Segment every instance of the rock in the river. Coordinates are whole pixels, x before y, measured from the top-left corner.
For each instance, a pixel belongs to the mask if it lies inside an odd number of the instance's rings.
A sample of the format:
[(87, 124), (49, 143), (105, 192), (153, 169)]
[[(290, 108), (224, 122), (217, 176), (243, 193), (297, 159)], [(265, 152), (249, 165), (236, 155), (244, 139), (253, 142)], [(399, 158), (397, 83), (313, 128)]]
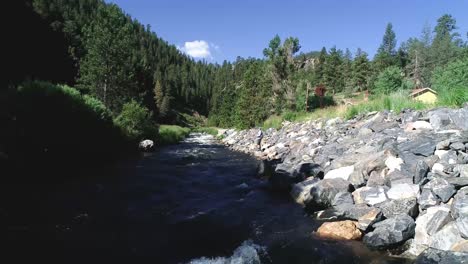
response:
[(391, 248), (400, 245), (408, 239), (414, 236), (415, 228), (415, 222), (410, 216), (403, 214), (387, 219), (381, 222), (379, 222), (373, 225), (374, 229), (373, 231), (365, 235), (363, 240), (366, 245), (371, 248), (383, 249), (387, 248)]
[(460, 233), (463, 238), (468, 239), (468, 215), (464, 216), (461, 216), (456, 219), (456, 225)]
[(350, 175), (352, 174), (354, 170), (354, 166), (345, 166), (347, 167), (343, 167), (336, 169), (330, 171), (325, 174), (324, 179), (343, 178), (341, 179), (348, 180), (349, 180)]
[(456, 219), (461, 216), (468, 216), (468, 187), (462, 187), (454, 197), (454, 199), (451, 208), (451, 214), (454, 219)]
[(358, 222), (358, 228), (365, 231), (372, 225), (377, 222), (382, 220), (382, 211), (378, 208), (368, 206), (365, 204), (343, 204), (338, 206), (333, 209), (343, 217), (350, 219), (357, 220)]
[(419, 185), (415, 184), (408, 184), (404, 183), (402, 184), (398, 184), (392, 185), (392, 187), (387, 191), (387, 195), (389, 199), (398, 199), (415, 198), (418, 196), (419, 192)]
[(329, 239), (344, 240), (358, 240), (362, 237), (362, 233), (357, 227), (357, 222), (348, 220), (343, 221), (323, 223), (319, 228), (316, 233), (320, 237)]
[(315, 178), (310, 178), (304, 181), (293, 185), (292, 189), (290, 193), (293, 199), (298, 203), (302, 205), (305, 205), (310, 199), (310, 191), (313, 186), (319, 182), (319, 179)]
[(460, 264), (464, 264), (468, 263), (468, 253), (449, 251), (440, 250), (432, 248), (428, 248), (421, 254), (417, 257), (414, 263), (417, 264), (456, 264), (454, 263)]
[(153, 151), (154, 149), (154, 142), (151, 140), (147, 139), (142, 141), (139, 143), (139, 149), (143, 151)]
[(373, 205), (386, 201), (388, 198), (386, 193), (387, 191), (387, 187), (381, 186), (377, 187), (362, 187), (356, 190), (352, 193), (354, 200), (356, 204), (363, 203), (370, 204), (368, 205)]
[(431, 237), (431, 242), (429, 245), (430, 247), (443, 250), (450, 250), (453, 246), (459, 242), (463, 241), (463, 239), (460, 234), (460, 233), (457, 228), (455, 222), (451, 221), (453, 222), (451, 222), (447, 224), (440, 230)]
[(376, 204), (375, 206), (381, 209), (383, 214), (385, 218), (391, 218), (397, 215), (402, 214), (406, 214), (414, 218), (418, 215), (418, 204), (416, 198), (411, 198), (402, 199), (394, 200), (387, 200), (387, 201), (380, 204)]
[(343, 192), (350, 192), (353, 188), (351, 184), (347, 181), (340, 178), (336, 178), (332, 179), (326, 179), (322, 180), (317, 184), (312, 187), (310, 191), (311, 200), (310, 202), (318, 206), (327, 207), (331, 206), (337, 194)]

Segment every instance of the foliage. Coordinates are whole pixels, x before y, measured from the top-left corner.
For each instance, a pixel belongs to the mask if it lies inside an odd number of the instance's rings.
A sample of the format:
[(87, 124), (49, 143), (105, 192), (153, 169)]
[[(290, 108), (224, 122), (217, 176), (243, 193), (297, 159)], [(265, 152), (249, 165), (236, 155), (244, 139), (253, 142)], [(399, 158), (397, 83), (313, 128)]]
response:
[(434, 89), (438, 92), (438, 102), (443, 105), (454, 106), (461, 106), (463, 103), (468, 102), (468, 56), (461, 59), (450, 63), (444, 67), (437, 68), (434, 73), (433, 80), (432, 80)]
[(121, 113), (115, 118), (115, 124), (119, 126), (126, 135), (131, 138), (138, 140), (147, 139), (155, 139), (157, 136), (157, 128), (156, 124), (152, 120), (152, 114), (146, 108), (142, 106), (136, 101), (133, 100), (123, 105)]
[(162, 145), (175, 144), (179, 142), (185, 138), (190, 133), (190, 129), (188, 128), (181, 127), (176, 125), (161, 125), (159, 128), (159, 133), (158, 142)]
[(431, 107), (419, 101), (411, 99), (406, 92), (400, 91), (388, 95), (378, 96), (374, 98), (367, 102), (352, 106), (348, 108), (344, 116), (348, 119), (355, 117), (356, 115), (363, 114), (374, 111), (392, 110), (398, 113), (405, 109), (414, 109), (419, 110)]
[(281, 116), (273, 115), (269, 117), (263, 122), (262, 128), (265, 129), (271, 128), (280, 129), (282, 126), (283, 119)]
[(191, 130), (194, 132), (209, 134), (215, 136), (219, 135), (218, 134), (218, 129), (213, 127), (198, 127)]
[(4, 148), (5, 153), (17, 169), (35, 168), (39, 171), (43, 168), (59, 170), (71, 166), (79, 166), (84, 162), (92, 164), (106, 156), (105, 160), (111, 160), (128, 149), (127, 140), (113, 123), (108, 111), (99, 100), (86, 96), (81, 96), (79, 92), (71, 87), (55, 85), (45, 82), (34, 81), (23, 83), (15, 89), (10, 90), (5, 111), (10, 117), (2, 120), (3, 135), (0, 139), (0, 148)]
[(377, 93), (384, 94), (388, 94), (397, 90), (401, 88), (403, 83), (403, 78), (401, 70), (396, 66), (390, 66), (380, 73), (377, 78), (374, 85), (375, 85), (375, 90)]

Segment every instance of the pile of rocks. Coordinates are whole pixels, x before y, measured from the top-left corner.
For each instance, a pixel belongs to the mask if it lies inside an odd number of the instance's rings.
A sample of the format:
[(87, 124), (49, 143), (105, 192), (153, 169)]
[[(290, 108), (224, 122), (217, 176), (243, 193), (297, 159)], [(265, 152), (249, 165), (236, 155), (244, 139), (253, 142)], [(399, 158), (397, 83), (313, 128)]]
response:
[(223, 142), (234, 150), (249, 153), (270, 164), (274, 164), (274, 171), (268, 178), (276, 189), (289, 190), (295, 201), (314, 211), (318, 219), (337, 222), (332, 227), (326, 226), (319, 228), (317, 235), (333, 238), (360, 239), (368, 246), (375, 249), (406, 248), (405, 256), (417, 256), (423, 262), (442, 256), (458, 259), (468, 258), (468, 106), (460, 109), (441, 108), (428, 111), (418, 111), (406, 110), (398, 114), (391, 112), (374, 112), (346, 121), (338, 118), (297, 123), (285, 122), (280, 130), (270, 129), (265, 131), (260, 150), (255, 142), (258, 129), (240, 131), (226, 130)]

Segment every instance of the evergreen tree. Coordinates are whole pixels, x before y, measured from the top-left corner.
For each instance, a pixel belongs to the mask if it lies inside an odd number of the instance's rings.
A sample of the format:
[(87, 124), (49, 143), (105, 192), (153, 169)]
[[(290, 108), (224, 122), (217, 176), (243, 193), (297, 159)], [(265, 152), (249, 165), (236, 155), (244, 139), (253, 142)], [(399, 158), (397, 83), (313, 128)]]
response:
[(370, 65), (367, 55), (368, 54), (364, 52), (359, 48), (358, 47), (352, 67), (353, 71), (353, 86), (358, 88), (359, 91), (362, 91), (368, 88), (368, 77), (370, 73)]
[(332, 90), (334, 94), (343, 90), (344, 83), (343, 76), (342, 66), (343, 60), (343, 56), (342, 51), (336, 49), (336, 47), (330, 48), (330, 53), (325, 62), (324, 66), (322, 80), (323, 78), (324, 83), (328, 88)]
[(393, 27), (391, 23), (388, 23), (383, 37), (382, 42), (375, 56), (374, 61), (377, 70), (380, 71), (392, 65), (395, 65), (396, 61), (395, 59), (396, 55), (396, 38), (394, 30), (393, 32)]

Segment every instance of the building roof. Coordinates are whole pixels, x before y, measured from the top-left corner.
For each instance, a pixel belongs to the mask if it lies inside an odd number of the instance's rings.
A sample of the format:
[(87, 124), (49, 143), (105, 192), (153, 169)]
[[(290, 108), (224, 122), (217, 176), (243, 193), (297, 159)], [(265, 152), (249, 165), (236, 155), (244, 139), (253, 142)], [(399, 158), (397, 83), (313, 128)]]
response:
[(416, 89), (412, 91), (411, 96), (414, 97), (427, 92), (432, 92), (433, 94), (437, 94), (437, 92), (429, 88), (419, 88), (421, 89)]

